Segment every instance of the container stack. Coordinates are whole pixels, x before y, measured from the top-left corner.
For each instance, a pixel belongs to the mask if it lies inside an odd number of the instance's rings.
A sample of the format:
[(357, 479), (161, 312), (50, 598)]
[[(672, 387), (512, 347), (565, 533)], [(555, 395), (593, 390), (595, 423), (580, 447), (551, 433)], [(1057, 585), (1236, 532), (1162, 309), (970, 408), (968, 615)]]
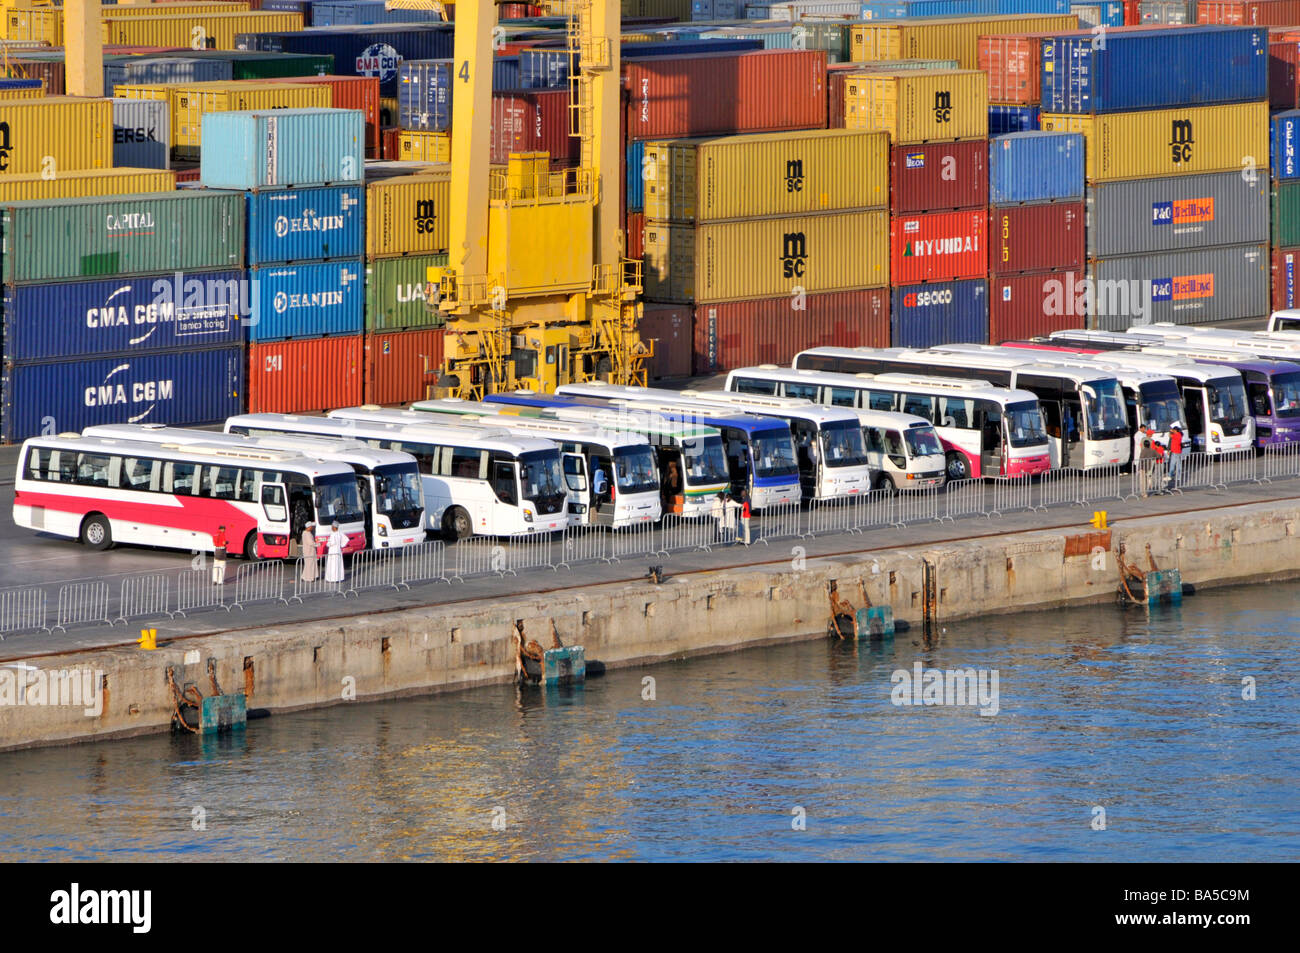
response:
[(1300, 300), (1300, 293), (1297, 289), (1297, 264), (1300, 260), (1300, 191), (1300, 109), (1290, 109), (1273, 113), (1270, 123), (1271, 149), (1270, 173), (1271, 177), (1271, 308), (1275, 310), (1295, 308)]
[(1052, 34), (1038, 33), (1008, 33), (979, 36), (977, 43), (977, 66), (988, 76), (989, 98), (989, 135), (996, 136), (1012, 133), (1037, 130), (1040, 124), (1041, 76), (1040, 48), (1042, 38)]

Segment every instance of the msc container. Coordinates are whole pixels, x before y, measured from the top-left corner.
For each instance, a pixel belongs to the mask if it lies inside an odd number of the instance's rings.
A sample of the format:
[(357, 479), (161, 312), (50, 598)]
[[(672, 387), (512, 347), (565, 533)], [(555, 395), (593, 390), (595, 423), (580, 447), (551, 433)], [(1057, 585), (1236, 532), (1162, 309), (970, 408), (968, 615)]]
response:
[(891, 151), (890, 184), (890, 210), (895, 214), (986, 206), (988, 201), (987, 141), (982, 139), (953, 142), (943, 142), (909, 146), (895, 146)]
[(324, 75), (324, 76), (276, 78), (275, 82), (302, 85), (321, 85), (330, 89), (331, 99), (323, 105), (333, 108), (356, 109), (363, 111), (366, 127), (366, 157), (378, 158), (381, 149), (380, 136), (380, 100), (378, 79), (371, 77)]
[(366, 334), (364, 345), (364, 401), (369, 404), (405, 404), (431, 396), (443, 363), (443, 328), (389, 332)]
[[(1088, 263), (1088, 277), (1096, 290), (1091, 325), (1103, 330), (1123, 330), (1144, 318), (1152, 322), (1187, 324), (1261, 317), (1268, 313), (1270, 294), (1268, 245), (1239, 245), (1105, 259)], [(1149, 299), (1149, 315), (1138, 314)], [(1130, 307), (1123, 308), (1125, 291), (1129, 295)]]
[(985, 238), (987, 209), (924, 213), (893, 217), (890, 223), (890, 239), (891, 285), (905, 285), (926, 281), (951, 281), (985, 275), (987, 266), (987, 252)]
[(803, 299), (804, 310), (794, 310), (790, 295), (759, 300), (697, 306), (694, 312), (694, 374), (704, 374), (763, 363), (788, 365), (798, 351), (815, 346), (887, 346), (889, 338), (889, 289), (884, 288), (824, 294), (812, 294)]
[(988, 119), (987, 79), (984, 73), (974, 70), (955, 70), (890, 73), (852, 73), (845, 81), (845, 127), (851, 129), (887, 130), (895, 145), (968, 138), (987, 137)]
[(170, 110), (167, 102), (157, 100), (112, 99), (113, 140), (112, 163), (115, 167), (166, 169), (170, 167)]
[(1274, 177), (1278, 179), (1288, 179), (1300, 177), (1300, 110), (1290, 110), (1273, 114), (1270, 123), (1270, 168)]
[(1040, 126), (1040, 107), (1036, 105), (1031, 106), (1004, 104), (991, 104), (989, 108), (989, 136), (995, 136), (1018, 132), (1039, 130)]
[(506, 164), (510, 153), (546, 151), (550, 156), (552, 169), (568, 168), (578, 164), (581, 146), (579, 137), (570, 136), (569, 95), (566, 90), (503, 91), (494, 93), (492, 103), (490, 158), (491, 163)]
[(1256, 174), (1253, 182), (1244, 180), (1240, 172), (1229, 172), (1130, 180), (1094, 184), (1086, 190), (1088, 257), (1098, 258), (1131, 254), (1147, 254), (1188, 248), (1265, 242), (1269, 236), (1269, 184), (1267, 174)]
[(696, 227), (648, 224), (645, 230), (644, 284), (647, 300), (715, 302), (790, 295), (800, 289), (805, 293), (867, 288), (888, 285), (887, 211), (881, 210), (784, 217), (701, 225)]
[(106, 56), (103, 68), (105, 95), (116, 95), (115, 88), (119, 85), (149, 85), (167, 83), (186, 83), (232, 81), (232, 65), (227, 61), (209, 58), (185, 57), (172, 57)]
[(363, 334), (250, 344), (248, 350), (248, 413), (293, 413), (313, 411), (320, 412), (344, 406), (354, 406), (363, 402)]
[(995, 205), (1051, 201), (1076, 201), (1082, 198), (1084, 190), (1084, 140), (1081, 134), (1044, 131), (1034, 131), (1000, 136), (989, 141), (990, 203)]
[(364, 193), (360, 185), (247, 191), (247, 221), (248, 229), (247, 262), (252, 265), (360, 257), (364, 249)]
[(427, 163), (449, 163), (451, 148), (449, 133), (440, 133), (418, 130), (402, 130), (399, 135), (399, 143), (400, 161)]
[(235, 193), (186, 190), (174, 192), (11, 203), (0, 209), (0, 231), (4, 232), (0, 252), (4, 283), (63, 281), (110, 275), (162, 273), (239, 267), (244, 263), (244, 197)]
[(249, 340), (258, 342), (329, 335), (360, 334), (364, 328), (364, 265), (360, 258), (348, 261), (258, 266), (249, 269), (251, 309), (249, 321)]
[(1163, 176), (1243, 168), (1243, 158), (1256, 156), (1256, 167), (1261, 166), (1268, 154), (1268, 104), (1264, 102), (1094, 115), (1042, 114), (1042, 125), (1045, 130), (1081, 132), (1085, 139), (1086, 174), (1089, 181)]
[(994, 276), (989, 279), (989, 343), (995, 344), (1047, 335), (1055, 331), (1083, 329), (1085, 315), (1074, 306), (1078, 296), (1065, 297), (1065, 288), (1082, 288), (1083, 270), (1063, 270), (1016, 276)]
[(882, 132), (839, 130), (819, 130), (703, 139), (654, 140), (645, 144), (645, 217), (658, 222), (691, 223), (887, 206), (889, 197), (888, 136)]
[(247, 290), (242, 269), (150, 277), (128, 276), (86, 282), (3, 286), (4, 360), (9, 363), (60, 360), (106, 354), (131, 355), (143, 352), (243, 344), (244, 333), (239, 316), (247, 311)]
[(962, 69), (977, 70), (978, 37), (997, 34), (1063, 31), (1077, 28), (1077, 16), (1056, 14), (987, 16), (941, 16), (855, 23), (851, 33), (851, 59), (856, 62), (892, 59), (921, 58), (957, 60)]
[(294, 12), (241, 12), (186, 13), (177, 15), (133, 16), (108, 19), (103, 22), (103, 42), (107, 44), (146, 45), (179, 48), (213, 48), (221, 50), (236, 49), (236, 37), (241, 34), (268, 31), (297, 31), (302, 29), (302, 15)]
[(1085, 245), (1084, 236), (1085, 223), (1084, 206), (1081, 202), (1063, 202), (994, 208), (989, 211), (989, 274), (1003, 275), (1046, 270), (1073, 269), (1083, 266)]
[(268, 186), (285, 187), (360, 182), (364, 163), (364, 114), (358, 110), (324, 109), (289, 109), (270, 111), (210, 113), (202, 121), (215, 141), (223, 142), (224, 148), (207, 150), (201, 155), (201, 177), (205, 187), (247, 189)]
[(76, 361), (7, 365), (3, 373), (3, 442), (12, 444), (48, 431), (51, 424), (58, 432), (78, 431), (93, 425), (128, 423), (153, 423), (178, 426), (215, 424), (243, 411), (245, 350), (242, 345), (148, 354), (99, 357)]
[(1196, 4), (1196, 21), (1201, 24), (1266, 25), (1283, 25), (1300, 24), (1300, 0), (1199, 0)]
[(1101, 0), (1094, 3), (1076, 3), (1070, 5), (1069, 12), (1077, 16), (1079, 20), (1080, 27), (1088, 27), (1105, 26), (1112, 27), (1124, 25), (1124, 3), (1120, 0)]
[(987, 281), (981, 279), (910, 285), (893, 288), (890, 309), (890, 344), (895, 347), (926, 348), (942, 344), (988, 342), (989, 312)]
[(1300, 258), (1300, 249), (1293, 248), (1287, 249), (1273, 249), (1271, 263), (1272, 284), (1271, 307), (1273, 311), (1296, 308), (1300, 295), (1297, 290), (1297, 263)]
[(0, 158), (0, 175), (83, 169), (108, 168), (112, 166), (113, 131), (111, 101), (107, 99), (80, 99), (69, 97), (48, 97), (41, 99), (0, 99)]
[(1143, 0), (1137, 5), (1141, 24), (1157, 24), (1180, 25), (1195, 22), (1195, 0)]
[(1300, 182), (1292, 181), (1279, 182), (1272, 190), (1271, 203), (1272, 243), (1276, 247), (1288, 247), (1300, 245)]
[(171, 191), (176, 188), (176, 174), (168, 170), (129, 168), (114, 168), (80, 171), (68, 171), (52, 178), (38, 173), (0, 177), (0, 202), (12, 202)]
[(450, 171), (440, 171), (436, 173), (390, 178), (367, 185), (366, 256), (372, 258), (407, 255), (425, 255), (448, 251), (449, 237)]
[(653, 356), (646, 361), (647, 376), (649, 380), (670, 379), (688, 377), (692, 375), (694, 339), (693, 328), (694, 320), (692, 307), (684, 304), (646, 303), (636, 329), (642, 342), (653, 342)]
[(368, 333), (373, 332), (441, 327), (446, 320), (439, 311), (426, 307), (427, 272), (430, 267), (446, 267), (447, 257), (446, 253), (435, 255), (416, 255), (392, 258), (378, 258), (368, 261), (366, 268), (365, 328)]

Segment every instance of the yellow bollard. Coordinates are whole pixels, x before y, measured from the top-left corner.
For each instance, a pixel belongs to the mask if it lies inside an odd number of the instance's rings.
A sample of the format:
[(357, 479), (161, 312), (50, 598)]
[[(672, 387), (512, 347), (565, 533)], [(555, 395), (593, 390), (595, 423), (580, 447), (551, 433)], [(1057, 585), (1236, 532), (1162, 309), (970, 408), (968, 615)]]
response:
[(156, 640), (157, 636), (156, 629), (141, 629), (141, 638), (137, 640), (137, 644), (144, 650), (157, 650), (157, 644)]
[(1095, 511), (1090, 522), (1096, 529), (1107, 529), (1107, 511)]

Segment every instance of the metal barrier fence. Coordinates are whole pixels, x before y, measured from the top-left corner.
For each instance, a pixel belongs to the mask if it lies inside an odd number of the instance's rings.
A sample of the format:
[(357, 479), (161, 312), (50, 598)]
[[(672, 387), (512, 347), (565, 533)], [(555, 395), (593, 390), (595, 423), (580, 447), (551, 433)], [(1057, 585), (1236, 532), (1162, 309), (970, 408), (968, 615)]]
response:
[(901, 527), (909, 523), (925, 521), (941, 521), (939, 502), (939, 487), (932, 486), (898, 493), (894, 498), (894, 516), (893, 525)]
[(418, 544), (405, 546), (400, 550), (401, 574), (400, 580), (403, 588), (409, 588), (411, 583), (428, 581), (451, 582), (447, 574), (446, 546), (441, 540), (435, 540)]
[(872, 490), (864, 495), (858, 504), (858, 529), (862, 531), (889, 527), (894, 525), (895, 496), (904, 495), (888, 489)]
[(1035, 509), (1046, 509), (1051, 506), (1066, 505), (1082, 505), (1086, 502), (1083, 483), (1083, 471), (1075, 467), (1046, 471), (1038, 476), (1038, 501)]
[(120, 589), (118, 612), (114, 622), (120, 621), (124, 623), (130, 618), (163, 615), (174, 618), (175, 614), (169, 607), (169, 589), (167, 576), (160, 573), (152, 573), (144, 575), (128, 576), (122, 579)]
[(655, 555), (660, 551), (656, 537), (656, 527), (653, 522), (646, 521), (626, 527), (609, 531), (609, 558), (617, 562), (622, 558)]
[(278, 560), (248, 564), (239, 567), (236, 575), (233, 598), (230, 603), (231, 607), (243, 608), (245, 604), (260, 601), (278, 601), (288, 604), (289, 599), (284, 596), (284, 563)]
[(553, 567), (556, 571), (561, 568), (571, 569), (574, 563), (591, 562), (611, 562), (610, 551), (610, 538), (608, 533), (600, 529), (584, 526), (569, 526), (564, 531), (559, 541)]
[(197, 609), (218, 608), (230, 609), (225, 602), (226, 586), (212, 583), (211, 571), (205, 569), (190, 569), (176, 574), (176, 604), (174, 614), (185, 618), (187, 612)]
[(1202, 452), (1180, 454), (1177, 464), (1171, 457), (1166, 459), (1167, 471), (1169, 475), (1169, 489), (1180, 493), (1188, 489), (1197, 489), (1215, 486), (1215, 478), (1213, 462), (1209, 455)]
[(1300, 477), (1300, 442), (1280, 446), (1267, 448), (1259, 458), (1257, 466), (1257, 478), (1259, 482), (1270, 482), (1275, 479), (1283, 479)]
[(959, 518), (987, 516), (985, 505), (986, 493), (986, 482), (981, 479), (965, 479), (947, 482), (945, 486), (945, 503), (944, 518), (951, 522)]
[(667, 555), (673, 552), (692, 550), (710, 551), (717, 537), (717, 523), (712, 517), (702, 516), (688, 516), (670, 513), (664, 516), (660, 529), (660, 542), (656, 552)]
[(1248, 482), (1257, 482), (1257, 468), (1258, 458), (1253, 447), (1220, 455), (1217, 459), (1217, 478), (1214, 484), (1215, 487), (1225, 490), (1229, 484)]
[(303, 579), (305, 562), (300, 556), (295, 563), (294, 573), (293, 594), (286, 600), (290, 603), (296, 602), (302, 604), (306, 597), (323, 594), (334, 595), (345, 595), (342, 582), (326, 582), (323, 575), (323, 561), (317, 560), (317, 573), (312, 580)]
[(755, 527), (754, 542), (766, 544), (774, 539), (786, 537), (796, 537), (801, 535), (802, 511), (800, 502), (773, 504), (763, 509)]
[(826, 533), (844, 533), (848, 534), (861, 532), (861, 522), (860, 501), (857, 497), (812, 501), (806, 514), (805, 529), (801, 536), (814, 536)]
[(58, 594), (57, 621), (53, 629), (61, 629), (66, 632), (68, 626), (101, 622), (110, 626), (114, 623), (109, 617), (109, 588), (107, 582), (98, 581), (66, 584), (60, 587)]
[(480, 537), (470, 537), (457, 541), (452, 547), (454, 578), (462, 579), (466, 576), (496, 572), (501, 575), (506, 575), (506, 556), (504, 548), (494, 540)]
[(32, 629), (48, 631), (46, 624), (47, 596), (44, 589), (37, 587), (27, 587), (0, 590), (0, 641), (3, 641), (4, 633)]
[(1033, 482), (1027, 474), (1013, 477), (995, 477), (990, 480), (991, 489), (990, 493), (991, 504), (985, 515), (992, 516), (1020, 509), (1028, 510), (1033, 509)]
[(1165, 492), (1169, 482), (1168, 464), (1164, 459), (1146, 458), (1137, 460), (1132, 468), (1130, 479), (1130, 491), (1124, 499), (1136, 499)]
[(544, 568), (556, 569), (551, 552), (554, 533), (521, 535), (509, 537), (506, 541), (504, 547), (506, 555), (506, 571), (513, 575), (524, 570)]
[(398, 573), (398, 565), (393, 548), (363, 550), (353, 555), (345, 581), (344, 596), (357, 594), (360, 589), (383, 588), (401, 589)]

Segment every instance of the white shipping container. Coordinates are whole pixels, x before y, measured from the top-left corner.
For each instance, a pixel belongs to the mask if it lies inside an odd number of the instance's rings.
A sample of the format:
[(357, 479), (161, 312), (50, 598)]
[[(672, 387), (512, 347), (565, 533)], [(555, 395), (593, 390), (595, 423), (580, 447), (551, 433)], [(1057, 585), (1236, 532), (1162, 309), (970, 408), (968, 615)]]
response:
[(122, 167), (165, 169), (170, 168), (169, 144), (170, 140), (170, 120), (169, 105), (166, 100), (116, 99), (112, 99), (113, 134), (113, 167)]

